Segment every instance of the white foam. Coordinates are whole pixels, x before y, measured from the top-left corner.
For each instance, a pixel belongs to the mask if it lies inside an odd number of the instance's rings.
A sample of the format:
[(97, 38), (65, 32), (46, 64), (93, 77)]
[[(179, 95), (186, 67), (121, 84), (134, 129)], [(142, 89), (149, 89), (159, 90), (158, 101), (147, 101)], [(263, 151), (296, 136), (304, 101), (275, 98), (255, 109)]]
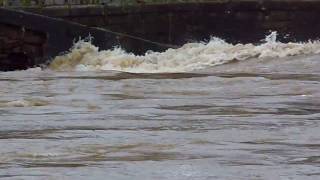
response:
[(50, 104), (46, 101), (40, 100), (35, 99), (29, 100), (22, 99), (24, 100), (16, 100), (5, 102), (0, 102), (0, 107), (27, 107), (40, 106), (44, 106)]
[(281, 43), (276, 40), (276, 31), (267, 36), (265, 42), (260, 45), (248, 44), (230, 44), (218, 38), (213, 38), (207, 43), (188, 43), (177, 49), (169, 49), (162, 53), (156, 52), (147, 52), (144, 56), (139, 56), (126, 52), (120, 48), (116, 48), (111, 50), (103, 50), (99, 51), (97, 47), (93, 46), (90, 42), (80, 41), (76, 43), (69, 53), (61, 56), (57, 56), (49, 66), (50, 69), (62, 71), (88, 71), (111, 70), (139, 73), (179, 72), (193, 71), (227, 63), (235, 60), (242, 61), (247, 59), (256, 58), (260, 59), (267, 58), (278, 58), (306, 54), (316, 54), (320, 53), (320, 41), (311, 41), (304, 43)]

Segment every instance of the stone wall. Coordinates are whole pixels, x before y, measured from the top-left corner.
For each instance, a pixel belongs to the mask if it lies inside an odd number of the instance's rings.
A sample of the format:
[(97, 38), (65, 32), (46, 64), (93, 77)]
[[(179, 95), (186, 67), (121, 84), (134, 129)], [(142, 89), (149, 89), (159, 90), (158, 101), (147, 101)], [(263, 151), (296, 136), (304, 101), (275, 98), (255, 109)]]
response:
[(8, 9), (0, 8), (0, 71), (9, 70), (22, 69), (36, 65), (42, 64), (49, 60), (53, 57), (65, 52), (72, 47), (74, 41), (80, 37), (84, 38), (90, 35), (94, 37), (93, 44), (104, 49), (112, 48), (115, 45), (119, 45), (117, 38), (117, 35), (106, 31), (92, 28), (88, 28), (82, 25), (44, 16), (41, 16), (21, 11), (17, 11)]
[(188, 3), (147, 5), (143, 4), (138, 6), (125, 6), (119, 7), (102, 5), (86, 6), (74, 6), (71, 8), (64, 7), (44, 8), (40, 9), (36, 8), (26, 8), (26, 10), (50, 16), (57, 17), (95, 27), (102, 27), (117, 32), (125, 33), (157, 42), (177, 45), (181, 45), (187, 42), (208, 40), (212, 36), (220, 37), (234, 43), (241, 42), (245, 43), (250, 42), (256, 43), (263, 39), (271, 31), (278, 31), (282, 41), (305, 41), (309, 39), (315, 39), (319, 38), (320, 26), (318, 22), (320, 18), (320, 1), (309, 1), (293, 0), (289, 1), (281, 0), (276, 1), (254, 0), (227, 1), (223, 0), (209, 3)]
[(159, 51), (164, 50), (172, 46), (164, 44), (156, 43), (146, 40), (121, 33), (117, 33), (99, 28), (91, 28), (77, 23), (55, 18), (39, 15), (23, 11), (3, 8), (0, 8), (0, 71), (7, 70), (23, 69), (45, 63), (54, 57), (69, 50), (72, 46), (79, 38), (83, 39), (90, 36), (91, 38), (91, 43), (100, 48), (101, 49), (109, 49), (119, 45), (132, 53), (141, 54), (148, 50), (152, 50)]
[(46, 35), (43, 33), (34, 31), (17, 26), (5, 24), (0, 24), (0, 70), (10, 70), (21, 69), (32, 66), (34, 63), (34, 59), (39, 57), (43, 57), (45, 52), (45, 44), (47, 41)]

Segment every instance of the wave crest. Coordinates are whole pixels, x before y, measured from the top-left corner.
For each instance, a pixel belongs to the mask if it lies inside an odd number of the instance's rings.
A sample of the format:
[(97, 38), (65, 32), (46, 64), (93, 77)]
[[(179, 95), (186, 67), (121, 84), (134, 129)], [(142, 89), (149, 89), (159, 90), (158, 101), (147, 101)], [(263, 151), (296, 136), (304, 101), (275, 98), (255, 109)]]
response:
[(303, 43), (281, 43), (276, 40), (277, 33), (273, 31), (270, 35), (266, 36), (265, 43), (258, 45), (250, 44), (230, 44), (221, 39), (215, 37), (206, 43), (188, 43), (177, 49), (169, 49), (164, 52), (148, 52), (144, 55), (140, 56), (125, 52), (122, 48), (116, 48), (108, 50), (100, 50), (89, 42), (81, 40), (74, 44), (74, 45), (67, 54), (55, 57), (49, 66), (50, 69), (62, 71), (88, 71), (111, 70), (139, 73), (153, 73), (176, 72), (185, 72), (197, 70), (227, 63), (236, 60), (241, 61), (253, 58), (263, 59), (264, 58), (279, 58), (298, 55), (309, 54), (320, 54), (320, 41), (311, 41)]

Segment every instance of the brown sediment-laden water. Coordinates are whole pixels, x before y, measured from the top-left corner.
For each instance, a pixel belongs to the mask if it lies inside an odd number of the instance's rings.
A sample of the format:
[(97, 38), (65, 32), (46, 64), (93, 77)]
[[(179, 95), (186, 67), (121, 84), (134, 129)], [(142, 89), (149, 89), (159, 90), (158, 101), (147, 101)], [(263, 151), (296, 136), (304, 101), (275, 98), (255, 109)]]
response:
[(163, 53), (149, 52), (142, 56), (129, 54), (118, 48), (111, 50), (101, 51), (87, 42), (78, 42), (67, 54), (55, 58), (47, 68), (34, 68), (22, 71), (0, 72), (0, 179), (133, 179), (137, 180), (162, 179), (174, 180), (203, 179), (247, 180), (252, 179), (317, 179), (320, 175), (320, 138), (319, 134), (320, 124), (320, 43), (316, 41), (301, 43), (277, 43), (274, 32), (266, 38), (266, 42), (257, 45), (251, 44), (229, 44), (215, 37), (208, 43), (191, 43), (177, 49), (170, 49)]

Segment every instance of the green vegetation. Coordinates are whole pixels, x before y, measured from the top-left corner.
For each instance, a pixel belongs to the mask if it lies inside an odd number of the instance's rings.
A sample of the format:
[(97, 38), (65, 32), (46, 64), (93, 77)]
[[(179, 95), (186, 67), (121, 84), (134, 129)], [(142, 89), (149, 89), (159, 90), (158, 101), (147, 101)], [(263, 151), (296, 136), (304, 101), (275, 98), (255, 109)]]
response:
[(211, 2), (224, 1), (222, 0), (137, 0), (139, 1), (135, 0), (120, 0), (118, 1), (113, 3), (113, 4), (124, 5), (135, 5), (140, 3), (151, 4), (156, 4), (173, 3), (178, 3), (195, 2)]
[(212, 2), (227, 1), (225, 0), (119, 0), (115, 1), (101, 0), (77, 0), (67, 1), (63, 4), (60, 3), (56, 4), (55, 0), (18, 0), (18, 2), (15, 0), (0, 0), (0, 6), (9, 5), (9, 6), (13, 4), (13, 2), (16, 7), (16, 5), (25, 6), (30, 6), (34, 5), (42, 7), (44, 6), (57, 5), (66, 5), (70, 6), (78, 4), (86, 5), (93, 4), (101, 4), (103, 3), (112, 6), (128, 6), (132, 5), (151, 4), (155, 4), (176, 3), (197, 2)]
[(20, 1), (22, 6), (30, 6), (31, 4), (31, 0), (22, 0)]

